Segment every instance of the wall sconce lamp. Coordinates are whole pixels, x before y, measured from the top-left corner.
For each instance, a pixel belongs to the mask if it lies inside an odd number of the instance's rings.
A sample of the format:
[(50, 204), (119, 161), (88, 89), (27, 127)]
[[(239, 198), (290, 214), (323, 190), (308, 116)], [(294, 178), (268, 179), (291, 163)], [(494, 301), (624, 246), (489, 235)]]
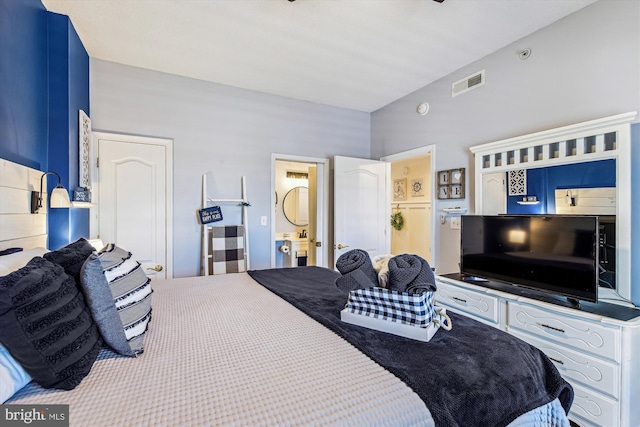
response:
[(569, 206), (576, 206), (576, 202), (575, 198), (572, 194), (571, 190), (568, 190), (566, 195), (565, 198), (565, 203)]
[(31, 192), (31, 213), (33, 214), (38, 213), (38, 211), (42, 206), (43, 179), (46, 175), (51, 174), (55, 175), (58, 179), (57, 186), (52, 190), (49, 201), (50, 208), (69, 208), (71, 204), (67, 190), (61, 185), (61, 177), (55, 172), (44, 172), (41, 178), (40, 192), (34, 191)]

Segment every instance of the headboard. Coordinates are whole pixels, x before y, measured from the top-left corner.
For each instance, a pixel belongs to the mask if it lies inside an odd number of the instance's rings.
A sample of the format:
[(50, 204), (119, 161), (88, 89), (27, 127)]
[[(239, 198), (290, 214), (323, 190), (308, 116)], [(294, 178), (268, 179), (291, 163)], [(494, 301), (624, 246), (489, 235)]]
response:
[[(47, 246), (47, 208), (42, 208), (38, 214), (30, 214), (30, 204), (31, 190), (40, 191), (40, 178), (44, 172), (2, 159), (0, 159), (0, 250), (12, 247), (20, 247), (26, 249)], [(43, 206), (47, 206), (47, 193), (43, 195)], [(46, 175), (43, 184), (46, 193)]]

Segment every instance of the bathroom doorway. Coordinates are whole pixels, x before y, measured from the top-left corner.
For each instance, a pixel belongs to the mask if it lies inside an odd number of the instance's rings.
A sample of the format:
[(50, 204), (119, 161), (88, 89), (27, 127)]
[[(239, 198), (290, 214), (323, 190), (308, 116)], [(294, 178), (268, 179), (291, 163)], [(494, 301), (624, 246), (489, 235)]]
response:
[(271, 220), (271, 236), (272, 246), (271, 267), (294, 267), (312, 265), (327, 267), (327, 247), (328, 217), (327, 213), (328, 173), (328, 159), (323, 159), (273, 154), (272, 159), (272, 168), (273, 210)]

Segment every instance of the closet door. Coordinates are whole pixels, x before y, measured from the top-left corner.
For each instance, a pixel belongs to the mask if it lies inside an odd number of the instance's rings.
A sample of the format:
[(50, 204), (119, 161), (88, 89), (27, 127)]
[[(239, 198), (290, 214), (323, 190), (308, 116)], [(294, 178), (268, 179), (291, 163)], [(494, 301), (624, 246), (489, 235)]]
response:
[(166, 144), (157, 144), (138, 137), (122, 135), (102, 135), (98, 137), (99, 167), (99, 211), (100, 237), (104, 243), (114, 243), (131, 252), (136, 260), (141, 263), (148, 276), (154, 279), (165, 279), (172, 276), (171, 271), (170, 259), (167, 255), (170, 238), (169, 198), (171, 178), (167, 165), (167, 157), (171, 154)]
[(505, 214), (507, 210), (506, 172), (496, 172), (498, 173), (482, 174), (482, 214), (486, 215)]

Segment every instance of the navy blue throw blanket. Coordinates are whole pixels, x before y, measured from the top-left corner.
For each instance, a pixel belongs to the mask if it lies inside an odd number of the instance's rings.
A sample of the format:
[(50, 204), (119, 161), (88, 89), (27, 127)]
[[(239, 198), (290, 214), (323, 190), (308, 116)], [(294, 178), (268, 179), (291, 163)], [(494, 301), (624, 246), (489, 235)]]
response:
[(519, 339), (497, 329), (460, 315), (449, 313), (453, 326), (451, 331), (439, 330), (429, 342), (422, 342), (345, 323), (340, 320), (340, 312), (346, 304), (345, 294), (334, 285), (339, 273), (320, 267), (289, 268), (249, 271), (250, 276), (259, 283), (336, 333), (404, 382), (416, 392), (425, 403), (438, 426), (505, 426), (524, 413), (558, 398), (567, 413), (573, 400), (573, 389), (560, 375), (554, 365), (541, 351)]

